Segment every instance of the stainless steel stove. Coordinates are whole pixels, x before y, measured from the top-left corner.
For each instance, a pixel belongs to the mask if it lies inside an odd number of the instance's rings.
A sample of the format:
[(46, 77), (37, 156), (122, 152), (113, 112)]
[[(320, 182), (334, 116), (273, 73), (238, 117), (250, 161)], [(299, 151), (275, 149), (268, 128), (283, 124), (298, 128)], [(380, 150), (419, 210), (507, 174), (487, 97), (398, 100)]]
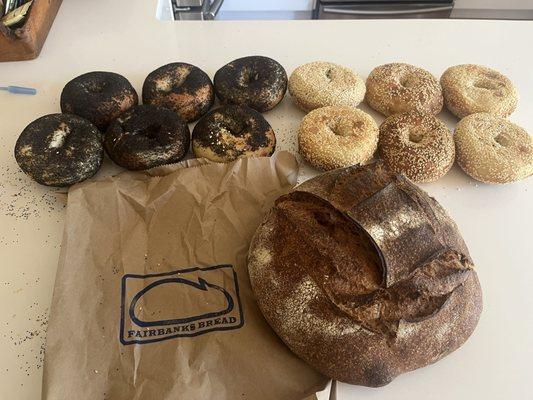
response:
[(224, 0), (172, 0), (173, 13), (176, 20), (214, 20)]
[(385, 18), (449, 18), (454, 6), (454, 0), (413, 0), (409, 1), (401, 0), (317, 0), (313, 15), (314, 19), (332, 19)]

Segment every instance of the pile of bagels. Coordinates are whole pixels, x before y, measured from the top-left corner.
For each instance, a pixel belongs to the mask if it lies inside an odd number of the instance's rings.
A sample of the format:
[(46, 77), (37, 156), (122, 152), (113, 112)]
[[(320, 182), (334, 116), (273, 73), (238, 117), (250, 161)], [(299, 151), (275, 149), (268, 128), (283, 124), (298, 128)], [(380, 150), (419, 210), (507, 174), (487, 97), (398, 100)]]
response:
[[(533, 140), (525, 130), (506, 119), (517, 107), (518, 93), (512, 82), (501, 73), (487, 67), (469, 64), (452, 66), (445, 71), (439, 80), (426, 70), (404, 63), (392, 63), (379, 66), (373, 69), (365, 82), (360, 76), (348, 68), (333, 63), (319, 61), (303, 65), (295, 69), (289, 80), (289, 91), (297, 105), (308, 113), (303, 119), (298, 132), (299, 151), (305, 160), (317, 169), (328, 170), (367, 163), (376, 153), (392, 172), (402, 173), (415, 182), (433, 182), (445, 175), (455, 162), (469, 175), (478, 181), (497, 184), (508, 183), (523, 179), (533, 174)], [(460, 119), (453, 134), (437, 116), (444, 107)], [(364, 100), (369, 107), (387, 117), (379, 127), (370, 115), (357, 108)]]
[[(507, 77), (490, 68), (468, 64), (449, 67), (439, 80), (426, 70), (404, 63), (390, 63), (373, 68), (366, 82), (350, 68), (329, 62), (318, 61), (298, 66), (289, 77), (280, 63), (265, 56), (248, 56), (231, 61), (218, 70), (213, 80), (201, 69), (191, 64), (176, 62), (159, 67), (147, 76), (140, 97), (126, 77), (112, 72), (89, 72), (68, 81), (61, 94), (61, 113), (46, 115), (30, 123), (20, 135), (15, 147), (15, 157), (22, 170), (37, 182), (50, 186), (69, 186), (91, 177), (101, 168), (105, 152), (115, 164), (130, 170), (143, 170), (179, 161), (192, 151), (195, 156), (218, 162), (230, 162), (242, 157), (273, 155), (276, 147), (276, 134), (262, 114), (277, 107), (288, 89), (295, 104), (308, 113), (301, 122), (298, 133), (299, 152), (308, 163), (320, 170), (329, 170), (367, 163), (377, 155), (393, 173), (402, 173), (415, 182), (432, 182), (446, 174), (455, 162), (471, 177), (486, 183), (507, 183), (523, 179), (533, 174), (533, 140), (525, 130), (506, 119), (515, 109), (518, 101), (517, 89)], [(460, 119), (453, 135), (437, 116), (445, 106)], [(357, 108), (363, 101), (386, 118), (379, 128), (372, 116)], [(195, 122), (192, 134), (188, 124)], [(220, 105), (215, 107), (215, 98), (219, 99)]]
[[(65, 85), (60, 96), (61, 113), (48, 114), (33, 121), (22, 131), (15, 145), (14, 156), (20, 168), (34, 180), (43, 185), (65, 187), (81, 182), (95, 175), (102, 166), (105, 154), (118, 166), (132, 171), (143, 170), (180, 161), (192, 150), (195, 157), (205, 158), (215, 162), (230, 162), (242, 157), (273, 155), (276, 145), (276, 137), (273, 129), (261, 113), (274, 108), (286, 95), (288, 78), (285, 69), (273, 59), (260, 56), (250, 56), (234, 60), (219, 69), (212, 80), (202, 69), (188, 63), (176, 62), (164, 65), (151, 72), (146, 78), (139, 96), (127, 78), (117, 73), (102, 71), (88, 72), (74, 78)], [(222, 105), (213, 108), (216, 96)], [(196, 122), (192, 134), (189, 125)]]

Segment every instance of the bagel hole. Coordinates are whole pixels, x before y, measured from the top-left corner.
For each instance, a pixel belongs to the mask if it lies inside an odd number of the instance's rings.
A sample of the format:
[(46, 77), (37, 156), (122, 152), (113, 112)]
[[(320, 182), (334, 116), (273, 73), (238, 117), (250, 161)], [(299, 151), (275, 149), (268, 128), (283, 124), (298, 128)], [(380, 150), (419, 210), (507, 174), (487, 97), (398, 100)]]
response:
[(343, 119), (336, 119), (329, 122), (327, 126), (335, 136), (342, 136), (344, 137), (353, 135), (355, 130), (361, 130), (363, 123), (360, 121), (354, 121), (356, 122), (341, 120)]
[[(510, 140), (509, 135), (508, 135), (504, 132), (502, 132), (494, 137), (494, 141), (500, 145), (501, 146), (505, 147), (509, 145), (510, 144)], [(495, 146), (495, 144), (492, 145)]]
[(474, 87), (482, 89), (491, 90), (496, 90), (500, 87), (499, 83), (493, 80), (486, 79), (482, 79), (482, 80), (477, 81), (474, 83)]
[(153, 123), (151, 124), (138, 130), (137, 133), (146, 137), (153, 140), (159, 141), (162, 128), (162, 125), (157, 123)]
[(244, 68), (240, 76), (239, 83), (242, 86), (247, 86), (256, 82), (260, 79), (259, 73), (255, 70), (251, 68)]
[(400, 78), (400, 85), (406, 88), (410, 88), (410, 87), (414, 86), (414, 80), (409, 76), (404, 76)]
[(107, 86), (107, 83), (104, 81), (96, 81), (94, 82), (90, 82), (85, 85), (86, 90), (91, 93), (102, 93)]
[(63, 147), (67, 138), (67, 137), (70, 133), (70, 128), (64, 124), (62, 123), (52, 134), (48, 147), (48, 148), (53, 149), (57, 149)]
[(410, 142), (415, 143), (419, 143), (423, 140), (427, 133), (427, 132), (423, 127), (419, 126), (415, 126), (415, 127), (409, 129), (409, 132), (408, 137)]

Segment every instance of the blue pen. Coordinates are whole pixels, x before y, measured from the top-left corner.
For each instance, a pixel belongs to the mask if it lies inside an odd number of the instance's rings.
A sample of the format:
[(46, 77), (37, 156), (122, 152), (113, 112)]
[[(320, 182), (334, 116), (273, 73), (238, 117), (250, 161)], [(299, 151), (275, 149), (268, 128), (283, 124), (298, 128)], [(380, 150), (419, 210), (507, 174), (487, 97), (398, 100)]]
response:
[(35, 95), (37, 92), (37, 90), (33, 88), (22, 87), (16, 86), (6, 86), (4, 87), (0, 86), (0, 90), (4, 90), (15, 94), (22, 94)]

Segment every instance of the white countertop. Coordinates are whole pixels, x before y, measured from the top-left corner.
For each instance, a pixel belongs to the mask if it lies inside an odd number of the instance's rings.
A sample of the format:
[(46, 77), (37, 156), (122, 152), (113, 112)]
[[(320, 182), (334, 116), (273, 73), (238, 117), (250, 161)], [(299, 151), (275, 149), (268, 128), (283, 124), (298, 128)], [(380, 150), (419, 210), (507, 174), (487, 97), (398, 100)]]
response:
[[(533, 22), (464, 21), (438, 20), (381, 21), (181, 22), (162, 22), (155, 19), (156, 0), (114, 0), (64, 1), (41, 55), (36, 61), (0, 64), (0, 76), (4, 83), (37, 87), (38, 96), (18, 96), (0, 92), (0, 248), (3, 261), (0, 279), (0, 399), (34, 400), (40, 398), (44, 329), (52, 294), (63, 222), (65, 195), (33, 183), (18, 169), (12, 154), (16, 138), (27, 124), (41, 115), (59, 111), (59, 94), (65, 83), (74, 76), (92, 70), (108, 70), (124, 74), (139, 91), (146, 75), (158, 66), (174, 61), (186, 61), (201, 67), (212, 76), (218, 68), (237, 57), (255, 54), (267, 55), (279, 61), (290, 72), (301, 63), (321, 59), (347, 65), (366, 77), (373, 67), (386, 62), (403, 61), (424, 67), (438, 76), (450, 65), (467, 62), (489, 65), (508, 75), (522, 93), (518, 109), (510, 119), (533, 132), (533, 54), (530, 49), (533, 32)], [(443, 204), (458, 223), (476, 263), (484, 294), (484, 310), (476, 331), (463, 347), (435, 365), (401, 376), (385, 388), (371, 389), (340, 384), (338, 399), (426, 400), (455, 399), (525, 399), (531, 396), (533, 345), (533, 257), (531, 251), (533, 220), (533, 179), (506, 186), (488, 186), (471, 180), (455, 166), (449, 174), (438, 182), (422, 186)], [(281, 105), (265, 115), (276, 131), (280, 149), (294, 149), (296, 130), (303, 113), (295, 108), (288, 96)], [(444, 111), (441, 116), (452, 128), (457, 120)], [(99, 177), (117, 170), (107, 164)], [(372, 113), (380, 123), (382, 117)]]

